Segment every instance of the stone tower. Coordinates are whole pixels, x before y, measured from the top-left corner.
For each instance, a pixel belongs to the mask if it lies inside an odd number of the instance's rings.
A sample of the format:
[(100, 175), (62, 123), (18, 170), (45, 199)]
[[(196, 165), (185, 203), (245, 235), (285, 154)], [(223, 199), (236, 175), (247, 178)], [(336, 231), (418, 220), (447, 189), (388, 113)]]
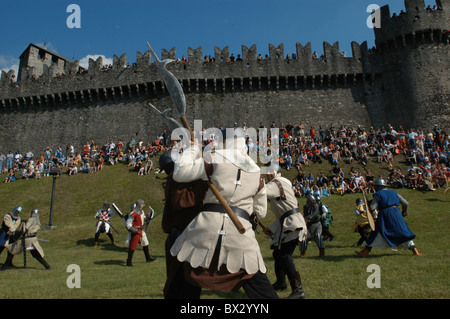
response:
[(430, 128), (437, 124), (444, 128), (448, 128), (450, 111), (449, 102), (449, 90), (450, 82), (448, 69), (449, 61), (449, 3), (437, 0), (435, 9), (425, 6), (424, 0), (405, 0), (406, 13), (402, 10), (400, 14), (391, 16), (389, 6), (382, 6), (380, 14), (380, 23), (379, 28), (374, 28), (376, 46), (382, 62), (382, 102), (384, 117), (381, 122), (397, 125), (401, 124), (407, 128)]
[(65, 75), (67, 67), (73, 63), (67, 58), (60, 55), (59, 54), (48, 49), (44, 43), (44, 47), (34, 44), (30, 44), (24, 51), (20, 57), (20, 63), (18, 75), (18, 81), (25, 80), (28, 78), (38, 77), (48, 72), (52, 76)]

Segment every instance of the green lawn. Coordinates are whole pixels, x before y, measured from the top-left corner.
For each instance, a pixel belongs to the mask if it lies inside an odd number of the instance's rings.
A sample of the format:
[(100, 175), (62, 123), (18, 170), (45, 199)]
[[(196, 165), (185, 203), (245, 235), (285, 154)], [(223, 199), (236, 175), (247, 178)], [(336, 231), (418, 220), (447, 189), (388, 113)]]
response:
[[(143, 250), (139, 247), (134, 256), (134, 267), (126, 267), (127, 248), (124, 244), (127, 232), (118, 216), (112, 218), (112, 224), (120, 235), (112, 231), (118, 245), (112, 247), (106, 234), (101, 234), (98, 248), (93, 248), (93, 239), (96, 226), (95, 214), (105, 200), (116, 203), (123, 212), (128, 212), (132, 203), (141, 198), (158, 212), (163, 208), (163, 179), (157, 179), (155, 173), (141, 177), (124, 165), (120, 164), (115, 166), (106, 166), (101, 172), (71, 176), (64, 175), (57, 178), (53, 219), (54, 229), (40, 232), (37, 236), (49, 242), (41, 242), (46, 259), (53, 268), (46, 271), (28, 252), (27, 267), (23, 269), (23, 258), (20, 254), (13, 259), (16, 268), (0, 272), (1, 286), (9, 288), (3, 290), (3, 298), (80, 299), (108, 299), (125, 298), (140, 299), (144, 298), (161, 299), (165, 278), (164, 242), (166, 237), (161, 228), (161, 217), (156, 218), (149, 227), (150, 254), (158, 259), (151, 263), (145, 263)], [(317, 247), (313, 241), (309, 245), (306, 258), (300, 258), (298, 249), (293, 256), (295, 264), (301, 275), (305, 291), (308, 299), (448, 299), (449, 277), (449, 243), (448, 220), (450, 193), (444, 194), (443, 189), (425, 193), (415, 190), (402, 189), (398, 192), (411, 203), (406, 220), (411, 229), (417, 236), (415, 241), (424, 256), (413, 256), (411, 252), (373, 249), (368, 258), (360, 258), (354, 253), (361, 247), (353, 247), (360, 236), (350, 229), (355, 220), (353, 213), (356, 198), (362, 194), (324, 196), (323, 201), (332, 209), (334, 221), (330, 230), (337, 239), (333, 241), (326, 241), (325, 257), (319, 259)], [(28, 219), (30, 210), (34, 207), (40, 208), (42, 226), (48, 225), (51, 199), (52, 177), (44, 177), (39, 180), (22, 180), (0, 186), (0, 207), (2, 216), (18, 205), (23, 206), (22, 219)], [(260, 230), (257, 237), (268, 268), (268, 275), (271, 281), (275, 280), (272, 252), (269, 247), (270, 242)], [(212, 299), (247, 298), (244, 292), (230, 293), (203, 290), (202, 299)], [(381, 288), (368, 288), (367, 280), (373, 273), (368, 271), (368, 265), (378, 265)], [(69, 270), (72, 264), (80, 267), (80, 288), (69, 288), (74, 274)], [(308, 166), (305, 171), (316, 174), (321, 171), (328, 173), (331, 165), (325, 162)], [(372, 162), (368, 166), (377, 175), (387, 175), (385, 165)], [(273, 221), (273, 215), (269, 213), (264, 222), (267, 226)], [(282, 173), (291, 179), (295, 176), (296, 170)], [(343, 170), (348, 173), (349, 165), (342, 162)], [(282, 298), (290, 294), (287, 290), (279, 293)], [(5, 250), (0, 257), (1, 264), (6, 258)], [(396, 161), (395, 166), (405, 168), (402, 162)], [(303, 206), (305, 199), (300, 197), (298, 205)]]

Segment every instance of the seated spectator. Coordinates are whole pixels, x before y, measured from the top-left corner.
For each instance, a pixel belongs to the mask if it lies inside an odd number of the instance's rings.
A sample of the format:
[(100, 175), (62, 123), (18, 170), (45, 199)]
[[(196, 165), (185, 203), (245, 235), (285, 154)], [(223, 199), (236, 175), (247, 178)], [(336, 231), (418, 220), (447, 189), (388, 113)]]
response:
[(69, 176), (74, 175), (76, 175), (78, 172), (78, 168), (73, 158), (70, 158), (67, 165), (67, 172)]
[(88, 161), (83, 163), (82, 164), (80, 168), (81, 172), (84, 173), (91, 173), (91, 171), (92, 173), (90, 164)]
[(8, 174), (6, 176), (5, 183), (8, 183), (16, 181), (15, 172), (13, 169), (9, 169)]
[(318, 188), (320, 189), (321, 196), (328, 196), (326, 197), (330, 196), (330, 193), (328, 189), (327, 183), (324, 183), (322, 187)]

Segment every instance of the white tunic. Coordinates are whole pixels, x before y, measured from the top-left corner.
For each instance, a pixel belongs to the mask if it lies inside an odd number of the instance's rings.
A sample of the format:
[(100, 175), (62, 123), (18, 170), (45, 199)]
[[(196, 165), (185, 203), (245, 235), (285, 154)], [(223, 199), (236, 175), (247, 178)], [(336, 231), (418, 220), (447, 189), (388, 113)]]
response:
[[(249, 275), (260, 271), (265, 273), (266, 269), (260, 249), (250, 222), (244, 218), (238, 217), (240, 221), (246, 230), (244, 234), (239, 233), (228, 215), (223, 213), (203, 211), (191, 222), (177, 239), (169, 252), (181, 262), (188, 261), (193, 268), (201, 267), (209, 268), (220, 234), (222, 234), (218, 265), (219, 269), (224, 263), (228, 271), (234, 273), (244, 269)], [(240, 208), (249, 214), (256, 213), (259, 219), (264, 219), (267, 209), (267, 199), (265, 187), (260, 190), (261, 176), (259, 168), (243, 150), (237, 150), (239, 154), (238, 158), (246, 163), (239, 163), (239, 167), (216, 152), (212, 154), (213, 172), (210, 179), (228, 204)], [(176, 182), (191, 182), (199, 179), (208, 180), (205, 168), (204, 159), (198, 155), (200, 150), (195, 146), (185, 150), (176, 162), (173, 177)], [(220, 202), (209, 189), (203, 202), (216, 204)]]
[[(267, 196), (270, 201), (270, 207), (276, 218), (274, 222), (268, 227), (274, 235), (271, 245), (277, 245), (281, 238), (281, 243), (288, 242), (297, 238), (301, 241), (305, 240), (307, 235), (307, 229), (305, 221), (301, 213), (296, 213), (285, 218), (281, 226), (280, 219), (284, 213), (296, 208), (298, 209), (298, 201), (292, 189), (292, 183), (287, 179), (281, 176), (281, 174), (277, 174), (275, 178), (266, 184)], [(280, 199), (280, 191), (275, 181), (275, 180), (279, 181), (283, 189), (286, 199), (284, 200)]]

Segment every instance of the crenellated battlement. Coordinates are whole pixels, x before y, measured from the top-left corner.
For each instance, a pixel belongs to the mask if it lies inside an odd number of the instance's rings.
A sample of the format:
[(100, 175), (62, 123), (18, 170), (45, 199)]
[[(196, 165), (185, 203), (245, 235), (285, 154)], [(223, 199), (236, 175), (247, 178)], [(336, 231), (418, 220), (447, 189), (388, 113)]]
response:
[(424, 0), (405, 0), (405, 7), (406, 11), (402, 10), (399, 14), (395, 13), (391, 16), (390, 7), (386, 5), (380, 8), (379, 17), (380, 21), (379, 28), (374, 28), (377, 48), (381, 50), (394, 49), (398, 46), (403, 46), (414, 43), (431, 42), (440, 43), (449, 41), (447, 32), (450, 28), (449, 21), (448, 4), (440, 0), (436, 0), (436, 5), (433, 10), (432, 6), (426, 7)]
[[(283, 44), (276, 46), (269, 44), (269, 55), (265, 57), (258, 55), (256, 45), (250, 47), (242, 46), (242, 53), (233, 60), (228, 47), (224, 48), (214, 47), (214, 60), (205, 63), (202, 46), (196, 49), (188, 48), (187, 62), (178, 61), (168, 65), (168, 69), (180, 80), (186, 93), (203, 92), (228, 92), (248, 90), (287, 89), (312, 88), (325, 86), (346, 85), (365, 79), (372, 80), (377, 69), (371, 64), (366, 42), (360, 45), (352, 41), (352, 57), (343, 57), (340, 51), (338, 42), (331, 44), (323, 42), (324, 53), (320, 56), (315, 56), (311, 49), (311, 43), (304, 45), (296, 43), (296, 58), (288, 57), (285, 53)], [(132, 66), (127, 64), (127, 54), (114, 55), (112, 67), (105, 68), (101, 56), (97, 60), (89, 59), (89, 66), (87, 70), (80, 68), (78, 62), (70, 63), (64, 74), (55, 74), (56, 63), (49, 67), (44, 65), (42, 74), (37, 78), (34, 67), (28, 69), (18, 82), (11, 81), (13, 72), (2, 72), (0, 84), (0, 106), (9, 107), (24, 105), (41, 105), (46, 104), (55, 105), (85, 101), (100, 100), (137, 96), (146, 96), (153, 97), (165, 93), (165, 89), (156, 66), (153, 62), (149, 50), (144, 53), (137, 52), (136, 61)], [(173, 47), (170, 51), (163, 49), (161, 55), (162, 59), (177, 59), (177, 49)]]

